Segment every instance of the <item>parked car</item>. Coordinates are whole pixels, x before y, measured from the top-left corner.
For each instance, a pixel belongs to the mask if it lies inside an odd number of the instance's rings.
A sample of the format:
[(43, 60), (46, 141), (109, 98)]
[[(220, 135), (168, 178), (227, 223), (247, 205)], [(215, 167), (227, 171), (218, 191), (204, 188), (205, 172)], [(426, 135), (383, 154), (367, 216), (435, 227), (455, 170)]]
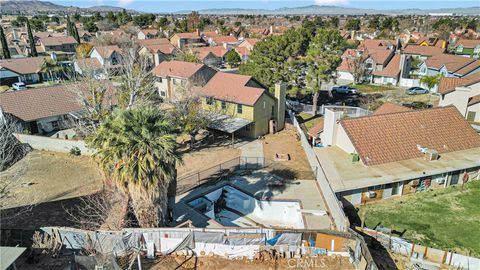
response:
[(21, 82), (16, 82), (18, 83), (13, 83), (12, 86), (14, 90), (23, 90), (27, 88), (25, 83)]
[(351, 94), (356, 94), (358, 93), (358, 89), (352, 87), (347, 85), (342, 85), (344, 86), (337, 86), (333, 87), (331, 92), (334, 93)]
[(426, 89), (419, 87), (411, 87), (407, 89), (406, 92), (408, 95), (425, 94), (430, 92)]

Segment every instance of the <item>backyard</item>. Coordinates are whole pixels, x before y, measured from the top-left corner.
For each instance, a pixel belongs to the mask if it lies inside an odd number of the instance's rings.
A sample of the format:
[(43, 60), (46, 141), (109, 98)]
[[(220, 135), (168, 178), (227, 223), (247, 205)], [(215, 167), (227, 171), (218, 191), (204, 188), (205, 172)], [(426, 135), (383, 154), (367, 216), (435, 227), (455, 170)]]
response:
[(451, 186), (445, 189), (433, 190), (427, 192), (408, 195), (393, 199), (386, 200), (360, 207), (359, 218), (365, 216), (365, 225), (370, 228), (380, 224), (380, 226), (390, 228), (400, 232), (405, 231), (402, 237), (422, 245), (445, 250), (451, 250), (476, 257), (480, 257), (480, 232), (479, 228), (480, 212), (478, 205), (478, 198), (480, 198), (480, 181), (473, 181), (465, 185), (463, 193), (460, 186)]

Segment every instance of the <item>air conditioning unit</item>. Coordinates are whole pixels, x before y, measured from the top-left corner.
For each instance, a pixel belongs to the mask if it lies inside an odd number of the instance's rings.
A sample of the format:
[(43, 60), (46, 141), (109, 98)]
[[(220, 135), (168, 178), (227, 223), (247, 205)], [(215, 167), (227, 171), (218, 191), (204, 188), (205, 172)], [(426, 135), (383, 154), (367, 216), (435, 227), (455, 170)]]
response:
[(375, 191), (368, 191), (367, 194), (368, 198), (375, 198), (377, 195)]
[(437, 151), (433, 149), (428, 149), (424, 152), (425, 158), (425, 160), (430, 161), (438, 160), (439, 155)]

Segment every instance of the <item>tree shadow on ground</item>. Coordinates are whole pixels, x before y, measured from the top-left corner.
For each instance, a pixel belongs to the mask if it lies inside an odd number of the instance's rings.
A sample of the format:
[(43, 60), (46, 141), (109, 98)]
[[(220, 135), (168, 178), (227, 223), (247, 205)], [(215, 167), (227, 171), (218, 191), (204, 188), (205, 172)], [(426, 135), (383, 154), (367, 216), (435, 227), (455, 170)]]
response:
[(355, 226), (356, 227), (362, 226), (362, 222), (360, 217), (358, 214), (359, 209), (343, 198), (342, 197), (341, 201), (345, 213), (350, 222), (351, 228), (364, 237), (364, 238), (368, 244), (370, 250), (373, 258), (379, 269), (383, 269), (387, 270), (394, 269), (398, 269), (393, 258), (390, 255), (387, 249), (379, 242), (374, 238), (360, 231), (356, 230)]

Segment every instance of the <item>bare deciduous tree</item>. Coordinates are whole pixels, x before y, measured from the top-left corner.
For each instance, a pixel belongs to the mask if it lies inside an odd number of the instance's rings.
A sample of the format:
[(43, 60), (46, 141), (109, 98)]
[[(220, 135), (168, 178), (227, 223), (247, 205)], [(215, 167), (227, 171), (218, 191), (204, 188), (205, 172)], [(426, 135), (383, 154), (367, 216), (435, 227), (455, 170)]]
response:
[(348, 69), (354, 78), (354, 84), (361, 83), (361, 82), (365, 75), (367, 75), (369, 71), (369, 69), (367, 69), (365, 61), (368, 59), (368, 50), (367, 52), (366, 50), (362, 52), (358, 51), (353, 51), (352, 53), (348, 54), (346, 61), (347, 61)]
[(87, 230), (97, 230), (102, 227), (112, 230), (120, 230), (129, 224), (128, 220), (126, 220), (124, 214), (127, 209), (121, 209), (125, 203), (126, 196), (122, 196), (122, 194), (116, 192), (104, 190), (104, 191), (78, 198), (81, 202), (71, 209), (65, 209), (71, 221), (75, 223), (79, 228)]
[(27, 201), (32, 198), (23, 198), (21, 193), (17, 192), (22, 186), (21, 177), (26, 171), (26, 167), (19, 167), (6, 172), (1, 172), (6, 170), (11, 166), (21, 159), (25, 157), (30, 150), (30, 148), (18, 141), (14, 134), (15, 133), (20, 131), (21, 127), (13, 118), (6, 114), (0, 116), (0, 210), (0, 219), (3, 224), (7, 224), (15, 218), (31, 210), (32, 205), (13, 210), (9, 209), (16, 202)]
[(155, 76), (150, 72), (152, 67), (150, 59), (145, 55), (139, 54), (137, 45), (131, 42), (130, 46), (122, 48), (123, 50), (120, 63), (120, 83), (117, 88), (117, 92), (120, 106), (129, 109), (139, 103), (144, 104), (152, 101), (159, 100), (159, 96), (155, 86)]

